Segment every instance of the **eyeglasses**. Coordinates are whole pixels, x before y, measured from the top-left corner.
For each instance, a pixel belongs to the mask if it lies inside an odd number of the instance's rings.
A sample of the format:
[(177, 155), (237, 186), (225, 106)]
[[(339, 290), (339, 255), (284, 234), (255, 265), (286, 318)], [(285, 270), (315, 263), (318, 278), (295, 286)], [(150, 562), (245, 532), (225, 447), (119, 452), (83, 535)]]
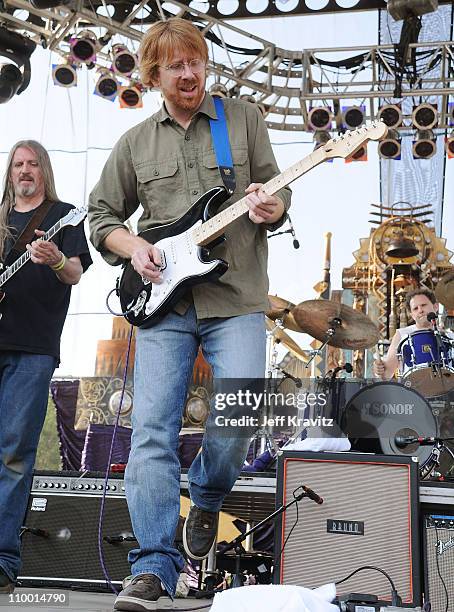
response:
[(178, 62), (162, 67), (165, 69), (174, 77), (178, 77), (184, 74), (185, 66), (188, 66), (192, 73), (197, 73), (202, 72), (205, 68), (206, 64), (204, 60), (198, 59), (193, 59), (187, 62)]

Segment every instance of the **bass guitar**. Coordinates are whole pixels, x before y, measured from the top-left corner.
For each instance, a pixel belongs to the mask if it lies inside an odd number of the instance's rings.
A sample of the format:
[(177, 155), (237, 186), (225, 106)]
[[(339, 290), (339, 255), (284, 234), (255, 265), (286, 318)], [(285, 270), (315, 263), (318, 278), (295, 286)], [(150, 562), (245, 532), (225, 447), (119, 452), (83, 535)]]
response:
[[(59, 232), (63, 228), (70, 225), (77, 226), (87, 215), (87, 208), (75, 208), (70, 211), (55, 224), (39, 239), (44, 240), (49, 240)], [(0, 274), (0, 302), (5, 298), (5, 292), (1, 289), (9, 279), (25, 265), (31, 258), (30, 252), (27, 250)], [(0, 318), (3, 316), (0, 312)]]

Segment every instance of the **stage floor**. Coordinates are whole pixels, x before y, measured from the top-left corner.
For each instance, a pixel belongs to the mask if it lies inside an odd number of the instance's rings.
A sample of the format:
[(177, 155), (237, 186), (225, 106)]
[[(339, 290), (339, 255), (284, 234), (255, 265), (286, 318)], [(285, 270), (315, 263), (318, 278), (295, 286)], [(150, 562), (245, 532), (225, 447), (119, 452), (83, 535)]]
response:
[[(115, 594), (86, 592), (46, 588), (17, 588), (12, 596), (0, 594), (0, 612), (28, 612), (42, 610), (42, 612), (112, 612), (115, 599)], [(162, 598), (159, 602), (159, 610), (166, 610), (198, 609), (202, 606), (208, 606), (201, 612), (209, 612), (211, 606), (208, 600), (188, 598), (173, 601), (169, 598)], [(55, 604), (58, 599), (59, 603)]]

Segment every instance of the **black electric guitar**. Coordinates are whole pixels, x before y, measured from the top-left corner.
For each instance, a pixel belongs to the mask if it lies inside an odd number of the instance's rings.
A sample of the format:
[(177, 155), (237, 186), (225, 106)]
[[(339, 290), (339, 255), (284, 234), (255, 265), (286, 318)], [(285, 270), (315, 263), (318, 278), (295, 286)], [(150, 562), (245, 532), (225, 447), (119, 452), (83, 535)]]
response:
[[(249, 210), (245, 197), (210, 218), (209, 211), (218, 209), (220, 205), (228, 199), (229, 195), (225, 187), (214, 187), (200, 197), (185, 214), (174, 222), (150, 228), (139, 235), (161, 251), (161, 266), (163, 281), (159, 284), (153, 284), (140, 276), (128, 260), (117, 285), (117, 291), (125, 318), (134, 325), (141, 327), (150, 327), (160, 320), (172, 308), (191, 286), (204, 282), (216, 280), (228, 269), (228, 263), (220, 259), (210, 260), (209, 249), (220, 240), (226, 227)], [(262, 190), (271, 196), (325, 160), (338, 157), (347, 158), (369, 140), (378, 140), (385, 136), (388, 127), (382, 122), (375, 122), (344, 134), (332, 139), (309, 155), (263, 185)]]
[[(46, 232), (40, 239), (45, 240), (49, 240), (59, 232), (63, 228), (70, 225), (77, 226), (87, 215), (87, 208), (74, 208), (63, 217)], [(31, 256), (29, 251), (27, 250), (0, 274), (0, 302), (5, 298), (5, 292), (1, 289), (12, 276), (30, 260)], [(0, 319), (2, 315), (0, 312)]]

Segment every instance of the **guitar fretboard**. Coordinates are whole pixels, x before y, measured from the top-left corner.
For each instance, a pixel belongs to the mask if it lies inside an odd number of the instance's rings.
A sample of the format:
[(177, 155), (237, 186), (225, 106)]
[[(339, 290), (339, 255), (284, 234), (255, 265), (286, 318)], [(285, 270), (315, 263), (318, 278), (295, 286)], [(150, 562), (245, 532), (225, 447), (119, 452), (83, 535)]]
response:
[[(193, 230), (192, 237), (195, 243), (199, 246), (207, 244), (223, 233), (225, 228), (242, 215), (248, 211), (247, 198), (243, 197), (226, 209), (218, 213), (198, 227)], [(297, 162), (262, 186), (262, 190), (269, 195), (273, 195), (280, 190), (325, 160), (327, 156), (323, 148), (318, 148), (302, 160)]]
[[(30, 252), (27, 250), (6, 269), (0, 276), (0, 286), (2, 286), (26, 263), (30, 260)], [(63, 226), (64, 218), (62, 218), (53, 226), (48, 230), (41, 239), (44, 240), (48, 240), (52, 238), (56, 233), (58, 233)]]

